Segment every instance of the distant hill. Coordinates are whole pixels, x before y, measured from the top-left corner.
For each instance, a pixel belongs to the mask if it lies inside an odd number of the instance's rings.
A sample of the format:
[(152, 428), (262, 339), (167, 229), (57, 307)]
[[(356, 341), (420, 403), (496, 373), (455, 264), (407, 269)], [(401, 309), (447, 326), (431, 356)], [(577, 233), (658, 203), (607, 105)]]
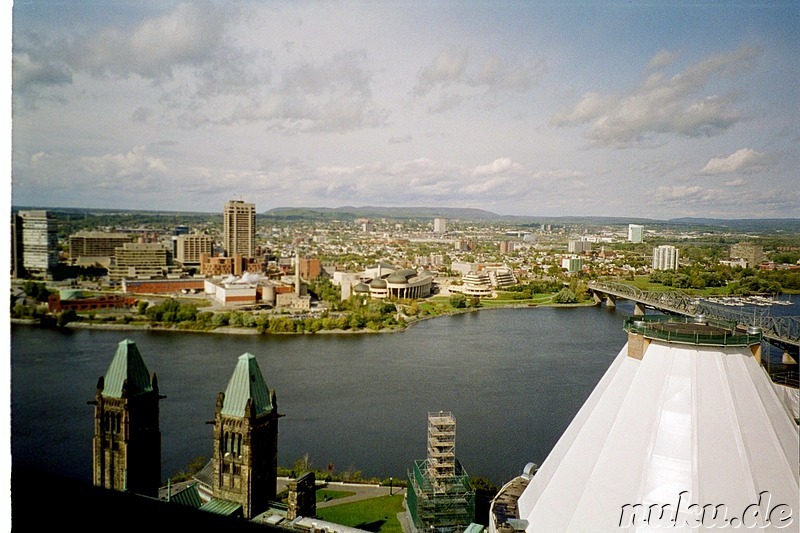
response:
[(432, 207), (389, 207), (367, 206), (360, 207), (350, 206), (344, 206), (335, 208), (313, 207), (304, 207), (290, 208), (284, 207), (270, 209), (264, 213), (264, 217), (287, 219), (347, 220), (359, 218), (384, 218), (401, 219), (434, 218), (438, 217), (445, 218), (468, 220), (499, 220), (503, 216), (485, 210), (466, 208)]
[[(705, 229), (717, 231), (800, 234), (800, 218), (786, 218), (720, 219), (696, 217), (684, 217), (665, 220), (618, 216), (534, 216), (502, 215), (482, 209), (446, 207), (420, 207), (344, 206), (335, 208), (317, 207), (284, 207), (274, 208), (258, 215), (259, 218), (282, 220), (321, 220), (354, 220), (359, 218), (380, 219), (431, 219), (439, 217), (453, 220), (491, 222), (503, 222), (509, 224), (534, 227), (542, 224), (573, 225), (616, 226), (631, 224), (641, 224), (652, 229), (660, 227), (683, 227), (688, 231)], [(168, 217), (176, 219), (200, 217), (205, 218), (221, 217), (222, 212), (194, 212), (62, 207), (12, 206), (12, 211), (31, 209), (45, 209), (52, 212), (59, 218), (71, 218), (76, 215), (91, 216), (123, 217), (134, 216), (157, 219)]]

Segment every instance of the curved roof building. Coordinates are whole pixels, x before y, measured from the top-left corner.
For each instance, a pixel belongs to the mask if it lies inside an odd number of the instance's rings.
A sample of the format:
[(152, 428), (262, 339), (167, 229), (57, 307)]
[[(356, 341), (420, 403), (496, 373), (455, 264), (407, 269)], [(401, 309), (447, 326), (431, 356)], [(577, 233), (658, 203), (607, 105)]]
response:
[[(760, 333), (742, 334), (732, 329), (660, 316), (627, 318), (628, 341), (534, 476), (518, 478), (504, 487), (506, 500), (496, 499), (490, 531), (638, 531), (661, 527), (687, 531), (701, 526), (746, 525), (747, 520), (761, 527), (784, 525), (787, 515), (792, 520), (800, 519), (798, 499), (798, 426), (776, 394), (774, 386), (760, 364)], [(509, 505), (507, 492), (517, 490), (518, 499)]]

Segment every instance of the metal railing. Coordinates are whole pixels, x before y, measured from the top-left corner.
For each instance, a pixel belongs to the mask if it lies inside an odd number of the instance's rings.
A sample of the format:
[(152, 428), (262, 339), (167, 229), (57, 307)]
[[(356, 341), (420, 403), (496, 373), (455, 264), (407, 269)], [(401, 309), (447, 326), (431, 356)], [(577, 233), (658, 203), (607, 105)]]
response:
[(591, 291), (608, 294), (641, 303), (659, 310), (691, 316), (704, 315), (709, 318), (732, 321), (740, 328), (756, 327), (760, 329), (765, 339), (789, 345), (800, 346), (800, 316), (772, 316), (767, 309), (745, 311), (741, 309), (735, 309), (703, 301), (680, 291), (644, 291), (636, 287), (622, 283), (590, 281), (587, 288)]

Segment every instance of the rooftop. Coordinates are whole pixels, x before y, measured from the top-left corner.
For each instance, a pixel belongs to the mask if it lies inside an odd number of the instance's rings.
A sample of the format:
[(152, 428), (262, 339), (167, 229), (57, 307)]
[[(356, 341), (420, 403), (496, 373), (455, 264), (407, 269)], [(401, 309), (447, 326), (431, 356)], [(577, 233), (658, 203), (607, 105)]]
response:
[(749, 346), (761, 343), (762, 333), (758, 328), (743, 331), (737, 330), (734, 322), (718, 320), (710, 320), (701, 315), (694, 317), (682, 317), (662, 315), (650, 315), (626, 317), (623, 328), (630, 333), (639, 334), (649, 339), (661, 340), (674, 343), (715, 346)]

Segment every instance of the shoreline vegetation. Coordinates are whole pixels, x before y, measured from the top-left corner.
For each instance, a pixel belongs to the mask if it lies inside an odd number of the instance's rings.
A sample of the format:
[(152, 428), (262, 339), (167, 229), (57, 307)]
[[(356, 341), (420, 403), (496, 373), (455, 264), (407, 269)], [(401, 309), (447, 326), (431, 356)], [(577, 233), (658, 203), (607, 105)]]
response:
[[(87, 329), (129, 331), (148, 331), (234, 335), (302, 335), (311, 334), (334, 335), (350, 335), (403, 332), (417, 323), (435, 318), (498, 309), (527, 309), (539, 307), (561, 307), (565, 308), (590, 307), (598, 305), (592, 301), (569, 303), (548, 302), (544, 303), (515, 303), (504, 301), (493, 305), (481, 306), (458, 309), (452, 309), (435, 314), (413, 317), (404, 317), (403, 321), (390, 327), (371, 328), (366, 326), (362, 327), (291, 331), (260, 331), (258, 327), (244, 325), (232, 326), (228, 325), (205, 328), (190, 327), (181, 323), (170, 324), (146, 322), (133, 320), (125, 321), (120, 319), (131, 315), (106, 315), (106, 320), (89, 320), (81, 316), (59, 325), (53, 316), (51, 321), (40, 318), (11, 318), (11, 324), (70, 329)], [(275, 317), (293, 321), (302, 321), (304, 318), (294, 318), (290, 315), (279, 315)]]
[[(420, 300), (396, 300), (364, 299), (355, 295), (343, 301), (330, 282), (318, 283), (312, 289), (323, 305), (316, 313), (212, 308), (208, 301), (178, 296), (141, 295), (133, 307), (128, 309), (48, 312), (46, 307), (50, 291), (43, 283), (27, 282), (22, 286), (26, 299), (12, 305), (11, 323), (34, 325), (47, 328), (193, 332), (232, 335), (292, 335), (307, 334), (344, 335), (403, 332), (414, 324), (428, 319), (492, 309), (507, 309), (545, 307), (586, 307), (598, 305), (589, 292), (585, 279), (572, 279), (568, 284), (562, 280), (539, 280), (516, 285), (497, 292), (490, 298), (468, 297), (458, 292), (447, 293)], [(663, 274), (625, 281), (638, 289), (660, 291), (675, 289), (671, 284), (664, 284)], [(693, 297), (716, 298), (738, 293), (729, 287), (707, 287), (701, 290), (688, 290), (686, 294)], [(789, 289), (781, 292), (788, 294), (799, 292)], [(747, 290), (750, 295), (763, 292)], [(764, 289), (759, 285), (750, 289)]]

